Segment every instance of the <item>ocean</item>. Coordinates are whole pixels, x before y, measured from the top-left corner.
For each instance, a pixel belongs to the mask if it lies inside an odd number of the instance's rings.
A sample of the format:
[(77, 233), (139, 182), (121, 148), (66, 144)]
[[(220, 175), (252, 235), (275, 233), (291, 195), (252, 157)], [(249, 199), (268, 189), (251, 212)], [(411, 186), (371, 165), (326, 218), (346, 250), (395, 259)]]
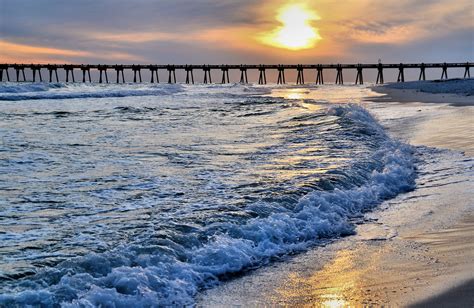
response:
[[(199, 292), (277, 261), (352, 234), (365, 213), (400, 194), (414, 189), (417, 170), (416, 148), (392, 138), (360, 101), (370, 92), (365, 86), (323, 86), (132, 84), (118, 85), (93, 84), (1, 83), (0, 92), (0, 305), (89, 306), (113, 306), (117, 307), (191, 305)], [(304, 97), (309, 88), (318, 93), (317, 99)]]

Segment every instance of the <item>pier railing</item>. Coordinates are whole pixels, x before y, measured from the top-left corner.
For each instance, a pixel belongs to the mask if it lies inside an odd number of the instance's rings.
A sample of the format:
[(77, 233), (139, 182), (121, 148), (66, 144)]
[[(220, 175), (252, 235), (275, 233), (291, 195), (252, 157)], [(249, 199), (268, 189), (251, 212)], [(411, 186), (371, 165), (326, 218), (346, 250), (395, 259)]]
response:
[[(247, 70), (258, 70), (258, 84), (267, 84), (266, 71), (271, 70), (278, 72), (277, 84), (286, 84), (285, 71), (293, 70), (297, 72), (296, 84), (305, 84), (305, 72), (314, 71), (316, 77), (313, 83), (324, 84), (324, 72), (330, 70), (336, 71), (335, 84), (344, 84), (344, 70), (356, 70), (356, 84), (364, 84), (364, 70), (375, 70), (377, 74), (376, 83), (384, 84), (384, 70), (398, 70), (397, 82), (405, 82), (405, 71), (409, 69), (419, 69), (419, 80), (426, 80), (426, 69), (441, 69), (441, 79), (448, 79), (448, 68), (464, 68), (464, 78), (470, 78), (470, 68), (474, 66), (472, 62), (463, 63), (413, 63), (385, 64), (381, 63), (375, 64), (304, 64), (290, 65), (286, 64), (238, 65), (174, 65), (170, 64), (164, 65), (151, 64), (147, 65), (97, 64), (0, 64), (0, 82), (7, 81), (25, 82), (29, 81), (34, 82), (60, 82), (57, 71), (62, 69), (65, 73), (65, 82), (90, 82), (109, 83), (109, 72), (112, 71), (115, 76), (115, 80), (110, 79), (110, 82), (125, 83), (124, 71), (133, 71), (133, 82), (143, 82), (141, 71), (146, 70), (150, 71), (151, 83), (160, 82), (158, 72), (167, 71), (167, 83), (177, 83), (176, 70), (183, 70), (186, 74), (185, 84), (194, 84), (194, 71), (199, 70), (203, 71), (204, 75), (203, 83), (212, 83), (211, 71), (218, 71), (222, 78), (217, 80), (223, 83), (230, 83), (229, 70), (240, 71), (240, 83), (248, 83)], [(99, 78), (93, 81), (91, 77), (91, 70), (98, 72)], [(31, 77), (28, 81), (24, 70), (29, 70)], [(76, 79), (74, 71), (80, 71), (80, 78)], [(44, 79), (42, 71), (48, 73)], [(15, 73), (12, 77), (9, 72)]]

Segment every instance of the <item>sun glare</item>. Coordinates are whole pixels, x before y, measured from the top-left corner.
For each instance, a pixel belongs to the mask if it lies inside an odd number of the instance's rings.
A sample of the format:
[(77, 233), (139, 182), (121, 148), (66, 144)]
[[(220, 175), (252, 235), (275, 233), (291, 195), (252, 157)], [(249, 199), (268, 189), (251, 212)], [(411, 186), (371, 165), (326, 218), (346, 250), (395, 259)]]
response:
[(312, 48), (321, 38), (317, 29), (312, 26), (310, 22), (321, 19), (315, 12), (310, 10), (303, 5), (293, 4), (281, 8), (278, 12), (276, 18), (282, 25), (271, 31), (262, 35), (260, 40), (265, 44), (281, 48), (284, 48), (292, 50), (298, 50)]

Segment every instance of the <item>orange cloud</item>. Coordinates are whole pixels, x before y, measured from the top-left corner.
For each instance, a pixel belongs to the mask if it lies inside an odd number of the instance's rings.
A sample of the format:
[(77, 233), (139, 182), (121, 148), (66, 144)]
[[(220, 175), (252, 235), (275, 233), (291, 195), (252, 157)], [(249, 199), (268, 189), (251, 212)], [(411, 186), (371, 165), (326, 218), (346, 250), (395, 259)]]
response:
[(38, 46), (33, 46), (13, 43), (1, 40), (0, 41), (0, 50), (2, 50), (1, 58), (6, 62), (17, 62), (58, 62), (58, 59), (50, 58), (51, 56), (74, 57), (86, 57), (90, 55), (89, 53), (81, 51), (70, 50), (66, 49), (60, 49)]
[(111, 60), (134, 61), (142, 61), (145, 59), (128, 53), (112, 52), (100, 52), (94, 53), (86, 51), (75, 50), (54, 48), (41, 46), (37, 46), (13, 43), (8, 41), (0, 40), (1, 61), (10, 63), (17, 62), (52, 63), (68, 63), (73, 61), (62, 60), (62, 58), (66, 59), (77, 58), (90, 58)]

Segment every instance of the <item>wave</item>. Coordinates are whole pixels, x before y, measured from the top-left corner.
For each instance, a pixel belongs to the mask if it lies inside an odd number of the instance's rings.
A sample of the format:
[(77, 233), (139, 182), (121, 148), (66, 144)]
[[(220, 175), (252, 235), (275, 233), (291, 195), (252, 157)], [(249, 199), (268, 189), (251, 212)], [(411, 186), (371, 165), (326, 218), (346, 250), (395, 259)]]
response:
[(360, 128), (355, 133), (374, 139), (377, 145), (364, 166), (346, 179), (346, 185), (336, 185), (326, 190), (311, 191), (299, 199), (294, 207), (289, 208), (279, 204), (270, 204), (260, 201), (249, 205), (247, 210), (254, 217), (244, 221), (222, 221), (209, 224), (198, 233), (181, 238), (153, 238), (125, 245), (108, 252), (91, 254), (66, 261), (51, 269), (46, 269), (24, 282), (28, 290), (0, 296), (0, 305), (40, 305), (51, 306), (60, 304), (66, 307), (93, 306), (160, 306), (193, 305), (193, 296), (201, 289), (212, 287), (225, 277), (267, 264), (273, 260), (294, 253), (303, 251), (325, 241), (354, 233), (353, 218), (402, 192), (413, 189), (416, 175), (413, 148), (390, 138), (372, 116), (362, 107), (354, 105), (345, 105), (328, 108), (328, 115), (340, 118), (341, 123), (347, 123)]
[(182, 85), (176, 84), (151, 84), (147, 85), (125, 84), (116, 85), (112, 84), (77, 84), (55, 83), (30, 83), (26, 84), (10, 83), (0, 84), (0, 101), (15, 101), (30, 100), (53, 99), (66, 99), (89, 98), (123, 97), (134, 96), (147, 96), (170, 95), (184, 91)]

